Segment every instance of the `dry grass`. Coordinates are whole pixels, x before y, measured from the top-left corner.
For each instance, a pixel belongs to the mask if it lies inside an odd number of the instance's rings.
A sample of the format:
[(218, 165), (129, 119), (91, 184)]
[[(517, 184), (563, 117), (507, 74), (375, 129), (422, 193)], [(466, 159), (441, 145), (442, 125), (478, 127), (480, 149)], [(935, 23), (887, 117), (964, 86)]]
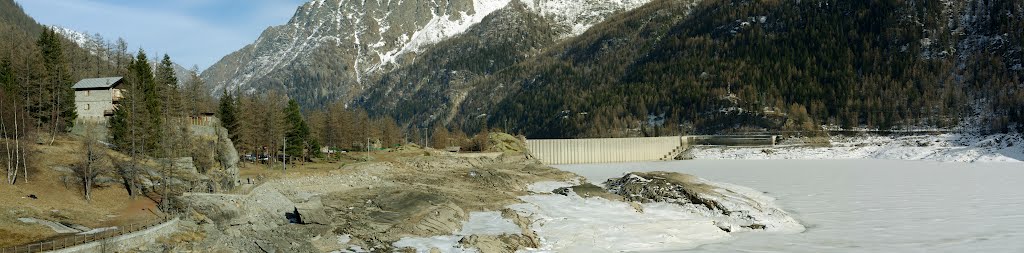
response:
[[(20, 180), (16, 186), (0, 182), (0, 247), (24, 244), (57, 236), (51, 229), (45, 226), (20, 222), (16, 218), (33, 217), (52, 221), (83, 225), (92, 228), (109, 227), (132, 223), (146, 223), (157, 219), (154, 202), (144, 197), (130, 199), (126, 190), (120, 187), (94, 188), (92, 201), (85, 201), (79, 185), (72, 183), (65, 184), (62, 178), (68, 176), (63, 172), (54, 171), (54, 167), (69, 167), (82, 156), (80, 149), (81, 142), (71, 137), (57, 137), (53, 145), (43, 145), (35, 146), (35, 160), (30, 168), (29, 181)], [(38, 199), (28, 198), (34, 194)]]
[(289, 164), (285, 171), (279, 162), (271, 165), (258, 163), (242, 162), (238, 164), (240, 169), (239, 176), (241, 181), (246, 182), (248, 178), (262, 178), (264, 182), (270, 179), (295, 178), (302, 178), (312, 176), (323, 176), (330, 175), (332, 170), (340, 170), (349, 165), (365, 163), (368, 161), (373, 162), (396, 162), (403, 158), (422, 156), (428, 155), (432, 150), (414, 149), (410, 150), (396, 150), (374, 151), (368, 154), (365, 152), (351, 152), (337, 155), (336, 159), (318, 159), (313, 162), (297, 163)]

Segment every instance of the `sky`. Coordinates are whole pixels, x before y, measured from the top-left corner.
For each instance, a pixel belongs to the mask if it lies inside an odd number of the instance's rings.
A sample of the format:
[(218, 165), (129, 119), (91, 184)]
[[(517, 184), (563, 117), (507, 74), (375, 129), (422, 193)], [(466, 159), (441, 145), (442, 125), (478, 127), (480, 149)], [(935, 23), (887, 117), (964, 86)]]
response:
[(202, 71), (226, 55), (254, 42), (267, 27), (287, 23), (298, 7), (308, 0), (110, 0), (15, 0), (40, 24), (61, 26), (89, 34), (98, 33), (108, 40), (116, 40), (119, 36), (128, 42), (130, 52), (143, 48), (152, 59), (154, 54), (168, 54), (174, 61), (187, 68), (195, 65)]

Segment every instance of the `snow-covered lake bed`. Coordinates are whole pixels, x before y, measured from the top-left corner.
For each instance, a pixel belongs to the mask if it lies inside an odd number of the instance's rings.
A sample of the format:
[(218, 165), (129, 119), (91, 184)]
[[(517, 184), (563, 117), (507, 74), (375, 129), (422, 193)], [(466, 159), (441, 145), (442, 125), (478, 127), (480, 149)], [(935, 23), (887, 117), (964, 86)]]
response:
[(736, 234), (729, 240), (688, 250), (694, 252), (1024, 252), (1024, 163), (964, 163), (890, 160), (693, 160), (687, 161), (608, 164), (560, 165), (555, 167), (578, 174), (599, 185), (609, 178), (619, 177), (628, 172), (664, 171), (685, 173), (715, 181), (750, 187), (777, 199), (774, 201), (808, 228), (801, 234), (787, 234), (751, 232)]

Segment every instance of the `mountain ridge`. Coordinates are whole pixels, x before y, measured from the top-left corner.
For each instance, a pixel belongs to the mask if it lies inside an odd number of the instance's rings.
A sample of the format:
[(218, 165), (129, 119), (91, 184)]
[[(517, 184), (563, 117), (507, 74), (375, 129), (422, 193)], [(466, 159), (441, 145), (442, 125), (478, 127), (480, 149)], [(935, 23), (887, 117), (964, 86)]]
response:
[[(269, 28), (252, 44), (230, 54), (203, 72), (203, 77), (217, 93), (224, 90), (249, 92), (269, 88), (284, 90), (295, 96), (309, 99), (302, 104), (313, 105), (337, 99), (352, 100), (371, 88), (380, 76), (411, 62), (421, 53), (435, 44), (460, 34), (481, 21), (488, 15), (515, 1), (549, 20), (561, 39), (569, 37), (595, 24), (609, 14), (641, 5), (648, 0), (600, 0), (578, 1), (556, 0), (485, 0), (407, 1), (395, 2), (318, 0), (308, 2), (296, 10), (296, 14), (286, 24)], [(309, 58), (330, 58), (330, 61)], [(309, 71), (308, 67), (316, 67), (316, 71)]]
[[(765, 2), (740, 0), (570, 1), (490, 1), (486, 11), (477, 11), (480, 1), (414, 2), (432, 8), (427, 11), (380, 11), (330, 0), (309, 2), (299, 9), (289, 24), (268, 29), (257, 42), (230, 55), (202, 75), (218, 90), (261, 92), (261, 88), (282, 90), (310, 109), (336, 101), (365, 109), (374, 115), (389, 115), (411, 127), (440, 125), (472, 132), (495, 126), (531, 137), (559, 138), (652, 135), (688, 131), (706, 133), (773, 130), (808, 131), (822, 125), (843, 128), (955, 127), (966, 117), (993, 119), (991, 125), (970, 127), (1006, 131), (1021, 120), (1021, 35), (1009, 32), (1020, 28), (1021, 3), (1006, 0), (957, 2), (947, 1), (906, 2), (890, 0), (859, 3), (837, 1)], [(256, 53), (290, 58), (264, 66), (252, 63), (264, 58)], [(455, 30), (427, 29), (439, 23), (459, 24)], [(975, 67), (999, 62), (997, 68), (984, 69)], [(410, 12), (410, 17), (384, 21)], [(325, 41), (325, 46), (299, 42)], [(412, 40), (425, 33), (430, 40)], [(276, 47), (272, 42), (301, 47)]]

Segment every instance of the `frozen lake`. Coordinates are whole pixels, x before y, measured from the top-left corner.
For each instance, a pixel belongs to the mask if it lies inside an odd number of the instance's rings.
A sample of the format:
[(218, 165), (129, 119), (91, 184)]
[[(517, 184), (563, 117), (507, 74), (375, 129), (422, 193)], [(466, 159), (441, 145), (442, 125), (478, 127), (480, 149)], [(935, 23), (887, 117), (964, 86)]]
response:
[(954, 163), (888, 160), (694, 160), (688, 161), (554, 166), (583, 176), (596, 184), (631, 171), (670, 171), (690, 174), (714, 181), (746, 186), (765, 192), (807, 227), (806, 233), (797, 234), (742, 233), (727, 242), (705, 245), (689, 251), (698, 252), (1024, 252), (1024, 163)]

